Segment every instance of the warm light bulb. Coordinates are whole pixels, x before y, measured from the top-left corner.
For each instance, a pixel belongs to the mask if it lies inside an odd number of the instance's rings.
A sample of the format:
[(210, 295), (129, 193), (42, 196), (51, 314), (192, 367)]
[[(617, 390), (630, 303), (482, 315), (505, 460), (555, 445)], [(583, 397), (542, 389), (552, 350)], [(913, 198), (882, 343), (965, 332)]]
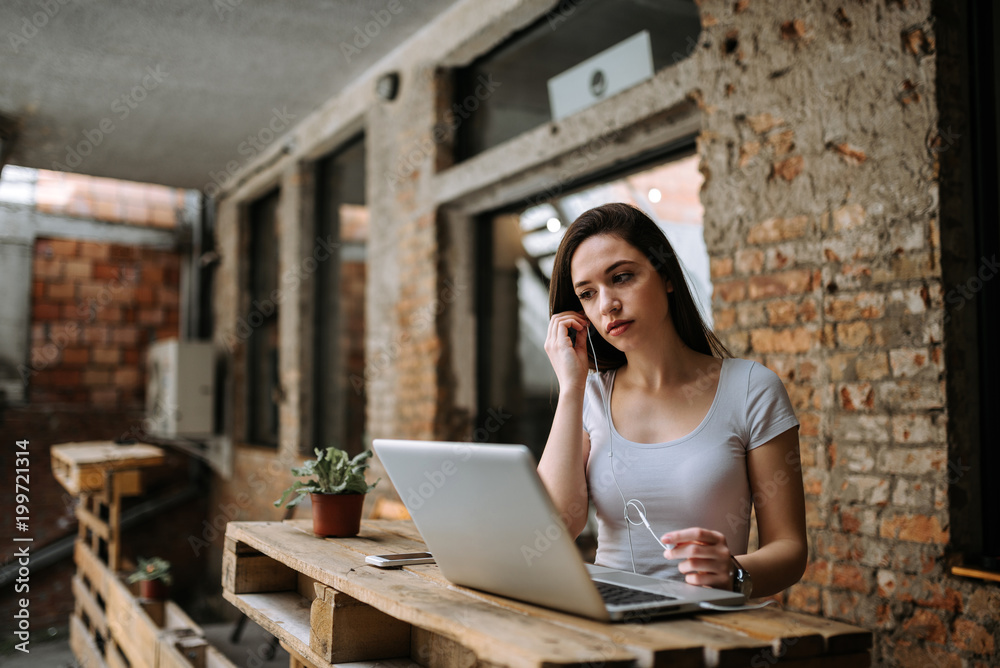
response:
[(648, 198), (651, 203), (658, 203), (661, 199), (661, 193), (659, 189), (655, 188), (651, 188), (648, 193)]
[(548, 230), (553, 233), (557, 232), (561, 227), (561, 221), (557, 218), (553, 217), (547, 220), (546, 226)]

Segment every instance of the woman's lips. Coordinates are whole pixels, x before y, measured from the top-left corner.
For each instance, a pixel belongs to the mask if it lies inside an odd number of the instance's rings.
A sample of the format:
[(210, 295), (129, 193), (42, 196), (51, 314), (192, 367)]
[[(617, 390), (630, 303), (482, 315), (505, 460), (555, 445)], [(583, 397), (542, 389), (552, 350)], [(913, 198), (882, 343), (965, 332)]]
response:
[(624, 333), (629, 328), (633, 321), (625, 321), (615, 325), (615, 326), (609, 329), (609, 336), (618, 336)]

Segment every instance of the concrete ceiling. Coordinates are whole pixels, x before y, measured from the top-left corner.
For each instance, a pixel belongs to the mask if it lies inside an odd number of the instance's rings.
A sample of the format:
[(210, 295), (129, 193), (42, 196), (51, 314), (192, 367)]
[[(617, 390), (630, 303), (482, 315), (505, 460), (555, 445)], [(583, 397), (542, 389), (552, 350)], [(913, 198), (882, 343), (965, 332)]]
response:
[(205, 190), (232, 160), (242, 166), (265, 144), (278, 140), (284, 130), (300, 121), (458, 0), (296, 0), (292, 3), (260, 0), (169, 0), (146, 2), (111, 0), (4, 0), (0, 7), (0, 112), (20, 126), (7, 161), (12, 164)]

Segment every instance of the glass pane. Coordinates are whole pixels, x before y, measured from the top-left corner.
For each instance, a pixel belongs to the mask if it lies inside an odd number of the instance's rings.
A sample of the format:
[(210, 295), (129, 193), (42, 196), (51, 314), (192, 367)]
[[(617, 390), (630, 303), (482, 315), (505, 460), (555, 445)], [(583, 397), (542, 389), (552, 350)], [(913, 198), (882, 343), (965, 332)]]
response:
[(251, 205), (249, 211), (249, 277), (250, 308), (247, 322), (252, 328), (247, 349), (248, 381), (247, 385), (248, 425), (248, 440), (255, 444), (277, 447), (278, 441), (278, 306), (271, 296), (277, 291), (278, 257), (276, 227), (276, 217), (280, 196), (280, 192), (276, 190)]
[(452, 111), (458, 132), (457, 160), (461, 161), (551, 120), (548, 80), (644, 30), (650, 33), (654, 72), (675, 63), (691, 55), (701, 29), (697, 7), (692, 0), (579, 0), (575, 2), (561, 2), (547, 15), (473, 63), (455, 72), (455, 98)]
[(336, 446), (353, 454), (362, 451), (365, 428), (364, 368), (366, 256), (369, 216), (365, 201), (364, 138), (359, 136), (317, 165), (317, 237), (338, 241), (332, 257), (320, 263), (317, 270), (314, 360), (313, 443), (303, 443), (303, 449), (309, 451), (314, 447)]

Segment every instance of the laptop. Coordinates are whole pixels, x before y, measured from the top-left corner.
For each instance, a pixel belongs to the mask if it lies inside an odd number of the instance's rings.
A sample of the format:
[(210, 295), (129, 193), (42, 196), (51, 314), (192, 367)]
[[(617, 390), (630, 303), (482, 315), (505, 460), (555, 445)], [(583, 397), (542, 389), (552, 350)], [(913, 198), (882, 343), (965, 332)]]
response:
[(374, 449), (445, 578), (460, 585), (602, 621), (621, 621), (695, 612), (745, 603), (742, 595), (585, 563), (537, 474), (535, 460), (526, 446), (374, 439)]

